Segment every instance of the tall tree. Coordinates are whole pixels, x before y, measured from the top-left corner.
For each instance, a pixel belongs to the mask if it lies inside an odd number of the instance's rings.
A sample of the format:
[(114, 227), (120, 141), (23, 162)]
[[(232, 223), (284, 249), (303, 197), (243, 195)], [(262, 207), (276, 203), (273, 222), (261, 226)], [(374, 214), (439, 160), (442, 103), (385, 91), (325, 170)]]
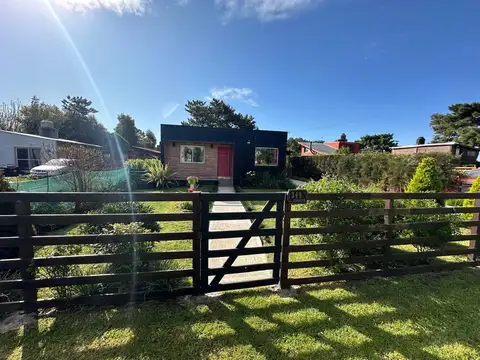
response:
[(137, 134), (138, 136), (137, 141), (137, 145), (141, 147), (152, 149), (155, 149), (157, 142), (156, 136), (155, 135), (151, 130), (147, 130), (146, 132), (139, 130)]
[(188, 101), (186, 105), (185, 109), (189, 114), (187, 121), (183, 121), (182, 125), (205, 127), (225, 128), (246, 129), (257, 129), (254, 117), (250, 115), (245, 115), (237, 112), (235, 108), (227, 104), (222, 100), (213, 98), (209, 103), (199, 100)]
[(360, 146), (363, 151), (384, 152), (391, 152), (392, 147), (398, 146), (398, 142), (393, 139), (394, 135), (390, 133), (385, 134), (365, 135), (356, 142), (360, 142)]
[(62, 106), (65, 116), (65, 120), (62, 126), (59, 130), (59, 134), (63, 138), (76, 141), (101, 145), (104, 145), (107, 134), (105, 127), (97, 121), (95, 115), (98, 111), (91, 106), (92, 102), (82, 97), (76, 97), (67, 96), (67, 98), (62, 101)]
[(118, 118), (118, 123), (113, 131), (121, 136), (132, 146), (137, 145), (138, 134), (138, 130), (135, 125), (135, 121), (130, 115), (122, 114), (118, 114), (117, 120)]
[(424, 137), (422, 136), (421, 136), (417, 138), (416, 141), (416, 145), (421, 145), (425, 144), (426, 141)]
[(40, 101), (39, 97), (33, 96), (31, 100), (30, 104), (22, 106), (21, 111), (21, 131), (25, 133), (34, 134), (39, 134), (39, 130), (41, 121), (46, 120), (52, 121), (58, 130), (62, 127), (65, 120), (65, 113), (55, 105), (51, 105)]
[(300, 146), (299, 142), (306, 142), (306, 140), (300, 137), (298, 138), (288, 138), (287, 143), (287, 153), (292, 156), (300, 156), (301, 152), (301, 144)]
[(472, 102), (474, 103), (453, 104), (448, 107), (450, 113), (444, 114), (437, 113), (432, 115), (431, 118), (430, 125), (434, 132), (433, 143), (454, 141), (462, 143), (466, 145), (475, 146), (480, 145), (480, 102)]
[(21, 131), (21, 125), (22, 127), (21, 118), (21, 110), (22, 104), (19, 100), (16, 101), (10, 101), (10, 103), (0, 103), (0, 130), (15, 131)]

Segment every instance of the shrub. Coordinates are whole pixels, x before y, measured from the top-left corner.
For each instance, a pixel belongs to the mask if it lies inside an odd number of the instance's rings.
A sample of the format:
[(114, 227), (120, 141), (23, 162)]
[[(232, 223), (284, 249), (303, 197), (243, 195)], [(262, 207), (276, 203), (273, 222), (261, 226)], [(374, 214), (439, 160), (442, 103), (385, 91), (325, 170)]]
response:
[(131, 170), (147, 170), (149, 166), (157, 163), (161, 161), (158, 159), (129, 159), (125, 162), (125, 166)]
[[(116, 203), (106, 203), (99, 209), (88, 212), (91, 214), (128, 214), (151, 213), (155, 212), (153, 207), (144, 203), (138, 202), (120, 202)], [(81, 224), (77, 229), (77, 234), (99, 234), (112, 229), (113, 224), (111, 223), (101, 225), (91, 224)], [(142, 223), (143, 227), (153, 232), (160, 232), (160, 225), (156, 222), (149, 222), (147, 223)], [(133, 215), (131, 220), (134, 220)]]
[(188, 212), (193, 212), (193, 203), (190, 201), (184, 201), (180, 203), (179, 204), (178, 206), (181, 211)]
[[(343, 209), (357, 209), (382, 208), (385, 203), (381, 200), (356, 200), (338, 199), (336, 200), (310, 201), (303, 205), (299, 205), (299, 210), (320, 211), (325, 211)], [(300, 227), (314, 227), (335, 226), (342, 227), (347, 226), (368, 225), (379, 224), (381, 218), (377, 216), (361, 217), (329, 217), (303, 218), (297, 221)], [(311, 181), (303, 187), (310, 193), (327, 193), (374, 192), (379, 190), (374, 187), (360, 187), (342, 180), (336, 180), (322, 179), (316, 182)], [(339, 233), (307, 235), (302, 237), (303, 241), (310, 243), (350, 243), (358, 241), (376, 240), (384, 238), (384, 234), (376, 233)], [(341, 250), (331, 250), (319, 252), (319, 256), (325, 258), (333, 260), (343, 257), (359, 255), (366, 255), (381, 254), (381, 249), (371, 249), (352, 248)], [(360, 266), (338, 263), (338, 261), (332, 261), (332, 269), (339, 271), (350, 271), (362, 268)], [(372, 264), (376, 268), (379, 264)]]
[(154, 183), (157, 188), (168, 188), (171, 183), (173, 183), (172, 177), (176, 174), (169, 168), (168, 164), (163, 165), (159, 160), (155, 163), (147, 165), (147, 171), (144, 176), (144, 180), (148, 183)]
[(247, 187), (261, 188), (272, 189), (284, 189), (295, 188), (295, 185), (291, 183), (287, 176), (285, 171), (276, 174), (269, 171), (251, 171), (247, 172), (242, 180), (242, 186)]
[[(469, 193), (476, 193), (480, 192), (480, 177), (477, 177), (469, 190)], [(473, 207), (475, 204), (475, 199), (465, 199), (463, 202), (463, 206), (466, 207)], [(464, 218), (467, 220), (472, 220), (473, 218), (473, 214), (464, 214)]]
[[(404, 238), (417, 237), (438, 237), (438, 240), (427, 243), (419, 244), (413, 244), (417, 251), (436, 250), (442, 250), (448, 243), (448, 239), (452, 236), (461, 234), (460, 225), (461, 216), (458, 214), (419, 214), (417, 215), (411, 215), (397, 216), (396, 221), (403, 223), (430, 222), (441, 222), (445, 224), (432, 229), (408, 229), (400, 232), (400, 237)], [(395, 206), (401, 208), (438, 208), (440, 206), (436, 200), (430, 200), (422, 199), (420, 200), (411, 200), (397, 201)]]
[[(75, 203), (55, 202), (37, 202), (32, 204), (31, 210), (33, 214), (67, 214), (74, 213), (75, 209)], [(54, 231), (54, 230), (67, 227), (64, 225), (39, 224), (41, 225), (35, 225), (35, 228), (38, 233), (42, 233)]]
[(394, 155), (390, 153), (383, 153), (365, 152), (354, 156), (336, 155), (317, 156), (307, 157), (291, 157), (292, 175), (317, 180), (323, 177), (337, 179), (342, 179), (357, 185), (376, 185), (386, 190), (403, 191), (413, 175), (418, 164), (426, 157), (434, 158), (440, 172), (440, 177), (444, 188), (447, 187), (452, 180), (453, 168), (456, 161), (450, 154), (442, 153), (425, 153), (409, 155)]
[(437, 164), (433, 158), (428, 157), (423, 159), (416, 169), (413, 177), (406, 188), (406, 192), (439, 192), (443, 190), (444, 185), (441, 178), (441, 172)]
[[(117, 273), (146, 272), (170, 270), (175, 268), (175, 262), (170, 260), (156, 261), (143, 261), (138, 259), (138, 254), (150, 252), (154, 250), (154, 242), (136, 241), (133, 236), (132, 241), (108, 244), (97, 244), (95, 248), (98, 253), (105, 254), (130, 254), (132, 257), (132, 261), (122, 263), (118, 262), (110, 265), (107, 269), (108, 272)], [(106, 284), (105, 288), (109, 291), (117, 291), (121, 292), (130, 291), (154, 291), (173, 287), (182, 280), (176, 279), (172, 280), (161, 279), (153, 281), (134, 281), (128, 283)], [(114, 224), (102, 232), (105, 234), (117, 235), (150, 233), (150, 230), (143, 227), (141, 223), (131, 223), (129, 224)]]
[[(55, 265), (57, 266), (40, 267), (38, 271), (41, 278), (53, 278), (89, 275), (85, 270), (84, 272), (85, 266), (77, 265)], [(63, 298), (68, 298), (76, 296), (92, 294), (98, 291), (99, 285), (97, 284), (82, 284), (84, 285), (58, 286), (52, 287), (52, 290), (56, 297)], [(81, 254), (83, 250), (81, 245), (58, 245), (49, 247), (41, 254), (48, 257), (63, 256), (72, 256)]]

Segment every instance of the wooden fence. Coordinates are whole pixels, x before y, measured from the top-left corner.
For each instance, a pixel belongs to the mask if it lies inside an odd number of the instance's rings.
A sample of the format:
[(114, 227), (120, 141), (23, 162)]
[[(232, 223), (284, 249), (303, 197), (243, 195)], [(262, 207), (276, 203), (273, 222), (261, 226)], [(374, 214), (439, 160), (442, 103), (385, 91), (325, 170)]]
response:
[[(0, 247), (19, 247), (19, 258), (0, 260), (0, 272), (10, 269), (20, 269), (20, 278), (0, 280), (0, 291), (22, 290), (22, 300), (0, 302), (0, 312), (17, 310), (34, 311), (40, 308), (92, 305), (117, 304), (184, 295), (196, 295), (210, 292), (278, 284), (285, 288), (296, 285), (338, 280), (359, 279), (377, 276), (392, 276), (466, 267), (478, 265), (476, 240), (480, 239), (479, 227), (480, 194), (450, 193), (435, 194), (373, 193), (307, 194), (307, 201), (344, 200), (384, 200), (385, 208), (353, 209), (335, 209), (327, 211), (299, 211), (285, 200), (285, 193), (242, 193), (230, 194), (194, 193), (1, 193), (0, 203), (15, 203), (16, 214), (0, 216), (0, 226), (12, 225), (17, 227), (17, 236), (0, 238)], [(423, 252), (393, 252), (392, 246), (410, 244), (423, 244), (439, 239), (435, 237), (395, 237), (395, 231), (406, 229), (433, 229), (446, 224), (438, 222), (394, 223), (395, 215), (446, 214), (451, 213), (472, 213), (473, 220), (461, 222), (460, 226), (471, 227), (471, 234), (454, 236), (442, 240), (455, 241), (470, 240), (469, 248), (452, 248)], [(192, 213), (110, 214), (31, 214), (31, 202), (63, 202), (108, 203), (125, 201), (145, 201), (154, 202), (177, 201), (191, 201), (194, 207)], [(84, 223), (94, 224), (144, 222), (167, 222), (188, 221), (192, 224), (189, 232), (113, 235), (34, 235), (33, 226), (40, 224), (57, 224), (66, 225)], [(150, 241), (159, 242), (172, 240), (191, 242), (191, 250), (140, 253), (136, 254), (106, 254), (36, 257), (35, 250), (42, 246), (82, 244), (86, 245)], [(36, 274), (39, 267), (68, 265), (167, 260), (188, 259), (192, 267), (173, 270), (40, 278)], [(188, 286), (157, 291), (130, 291), (122, 293), (97, 294), (70, 298), (38, 299), (38, 290), (44, 288), (89, 284), (127, 283), (151, 280), (189, 278)], [(293, 236), (351, 232), (356, 233), (381, 233), (385, 236), (380, 240), (370, 240), (347, 243), (290, 244)], [(315, 217), (357, 217), (374, 216), (383, 217), (383, 221), (373, 225), (308, 227), (292, 227), (292, 219)], [(361, 264), (382, 263), (381, 269), (299, 278), (290, 275), (289, 270), (317, 267), (329, 267), (337, 261), (346, 264)], [(294, 262), (289, 256), (294, 253), (310, 251), (323, 251), (349, 248), (378, 248), (381, 254)], [(395, 200), (403, 199), (475, 199), (475, 207), (394, 208)], [(213, 213), (208, 209), (211, 201), (266, 201), (262, 211)], [(391, 267), (392, 261), (430, 258), (465, 254), (467, 261), (399, 267)], [(271, 269), (271, 277), (259, 280), (222, 283), (224, 275)], [(252, 219), (251, 227), (246, 230), (210, 231), (210, 221), (228, 221)], [(233, 266), (239, 255), (272, 254), (270, 262), (240, 266)], [(211, 250), (209, 246), (211, 239), (241, 238), (234, 249)], [(246, 247), (252, 236), (273, 236), (273, 245), (254, 247)], [(209, 259), (217, 257), (227, 258), (222, 267), (210, 268)], [(274, 228), (261, 228), (264, 219), (274, 219)]]

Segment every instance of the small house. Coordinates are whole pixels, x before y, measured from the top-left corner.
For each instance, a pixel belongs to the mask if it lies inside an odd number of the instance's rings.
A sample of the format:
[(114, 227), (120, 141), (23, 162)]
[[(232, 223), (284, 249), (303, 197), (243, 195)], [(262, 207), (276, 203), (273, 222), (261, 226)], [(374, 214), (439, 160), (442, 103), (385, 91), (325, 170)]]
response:
[(225, 179), (224, 182), (238, 183), (248, 171), (263, 170), (279, 173), (285, 170), (286, 158), (287, 132), (258, 130), (198, 127), (178, 125), (169, 125), (161, 124), (161, 142), (160, 147), (162, 163), (167, 163), (175, 174), (174, 180), (184, 180), (189, 176), (197, 176), (201, 180), (214, 180)]
[(53, 128), (53, 124), (49, 121), (42, 121), (40, 132), (41, 135), (35, 135), (10, 131), (0, 130), (0, 168), (6, 169), (15, 168), (20, 172), (28, 173), (31, 168), (38, 166), (53, 158), (60, 156), (57, 152), (57, 145), (62, 144), (71, 144), (98, 148), (101, 149), (101, 146), (74, 141), (56, 138), (57, 134)]
[(443, 143), (423, 144), (402, 146), (396, 147), (392, 147), (392, 154), (399, 155), (433, 152), (440, 152), (449, 153), (455, 156), (460, 158), (461, 163), (468, 164), (475, 164), (477, 160), (479, 153), (480, 149), (455, 142), (447, 142)]

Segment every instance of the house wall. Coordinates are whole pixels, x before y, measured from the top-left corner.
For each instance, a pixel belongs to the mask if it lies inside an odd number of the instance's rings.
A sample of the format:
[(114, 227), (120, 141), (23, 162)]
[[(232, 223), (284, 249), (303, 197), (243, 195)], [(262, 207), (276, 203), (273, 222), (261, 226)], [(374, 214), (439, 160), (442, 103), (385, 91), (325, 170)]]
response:
[(310, 149), (306, 148), (308, 147), (302, 146), (301, 147), (301, 156), (314, 156), (318, 155), (318, 153), (314, 151), (305, 151)]
[[(167, 125), (161, 124), (161, 143), (162, 161), (167, 162), (171, 165), (172, 160), (178, 161), (172, 158), (170, 162), (166, 161), (168, 156), (165, 150), (169, 142), (184, 143), (188, 142), (201, 143), (207, 143), (206, 151), (213, 145), (215, 149), (222, 144), (232, 145), (233, 149), (233, 174), (234, 182), (238, 183), (243, 176), (249, 171), (256, 170), (268, 170), (281, 172), (285, 169), (286, 161), (286, 156), (287, 132), (238, 129), (212, 128), (195, 127), (176, 125)], [(274, 167), (255, 166), (255, 147), (273, 147), (279, 149), (278, 156), (278, 166)], [(214, 174), (213, 169), (208, 169), (206, 174)], [(199, 175), (190, 173), (188, 175)], [(215, 179), (216, 177), (216, 167), (215, 169)], [(179, 149), (178, 156), (180, 156)]]
[(333, 148), (338, 150), (338, 149), (346, 147), (350, 148), (351, 152), (355, 154), (360, 152), (360, 144), (355, 142), (341, 141), (335, 141), (333, 142), (325, 142), (326, 145), (328, 145)]
[[(212, 180), (217, 179), (218, 153), (218, 146), (222, 146), (218, 144), (195, 142), (186, 142), (176, 141), (174, 146), (174, 142), (165, 142), (163, 148), (164, 160), (175, 173), (174, 180), (184, 180), (189, 176), (196, 176), (203, 180)], [(203, 164), (193, 163), (183, 163), (180, 161), (181, 153), (181, 145), (191, 145), (204, 146), (205, 152), (205, 161)]]
[(403, 155), (410, 154), (420, 153), (435, 152), (439, 152), (452, 153), (453, 155), (453, 150), (451, 145), (440, 145), (438, 146), (425, 146), (405, 148), (396, 149), (392, 149), (392, 153), (395, 154), (405, 154)]
[(54, 140), (37, 138), (26, 135), (3, 132), (0, 131), (0, 167), (6, 167), (13, 164), (17, 165), (16, 152), (15, 148), (21, 147), (28, 148), (41, 148), (41, 163), (48, 161), (51, 157), (51, 155), (56, 155), (56, 141)]

